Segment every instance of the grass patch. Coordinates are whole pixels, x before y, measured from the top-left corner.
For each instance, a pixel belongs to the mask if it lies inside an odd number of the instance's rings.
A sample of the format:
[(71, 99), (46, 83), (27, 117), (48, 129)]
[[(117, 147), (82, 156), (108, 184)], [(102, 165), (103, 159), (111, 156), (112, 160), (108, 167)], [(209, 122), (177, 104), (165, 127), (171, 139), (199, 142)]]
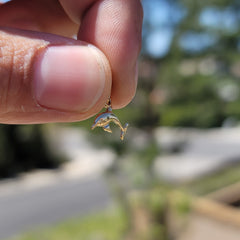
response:
[(64, 222), (51, 227), (28, 233), (22, 235), (22, 236), (12, 239), (15, 240), (76, 240), (82, 239), (87, 240), (96, 240), (94, 239), (103, 240), (122, 240), (124, 235), (127, 230), (127, 216), (124, 211), (120, 208), (115, 208), (101, 213), (78, 219), (73, 219), (69, 221)]
[(209, 176), (205, 176), (205, 177), (185, 185), (184, 189), (198, 195), (202, 195), (210, 193), (219, 189), (235, 183), (239, 181), (240, 181), (240, 166), (239, 164), (224, 169), (224, 170), (218, 172)]

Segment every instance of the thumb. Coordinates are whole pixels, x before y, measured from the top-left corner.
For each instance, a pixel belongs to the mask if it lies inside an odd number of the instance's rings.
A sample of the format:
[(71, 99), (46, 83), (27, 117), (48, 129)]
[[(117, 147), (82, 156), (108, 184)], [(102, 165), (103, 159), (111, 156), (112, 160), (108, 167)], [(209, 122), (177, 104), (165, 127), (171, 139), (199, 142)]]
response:
[(6, 28), (0, 28), (0, 123), (37, 123), (77, 121), (85, 119), (99, 112), (104, 105), (110, 95), (111, 87), (111, 71), (108, 61), (102, 52), (96, 48), (86, 43), (79, 41), (49, 34)]

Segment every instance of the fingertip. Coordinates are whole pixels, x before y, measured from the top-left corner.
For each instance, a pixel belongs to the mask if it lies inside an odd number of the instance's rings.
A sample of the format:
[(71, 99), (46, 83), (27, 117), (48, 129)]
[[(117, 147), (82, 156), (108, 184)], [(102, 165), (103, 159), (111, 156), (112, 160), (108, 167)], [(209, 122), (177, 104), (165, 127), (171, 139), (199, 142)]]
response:
[[(112, 95), (113, 108), (118, 109), (122, 108), (126, 106), (131, 102), (134, 97), (136, 93), (137, 88), (138, 76), (138, 65), (136, 62), (135, 67), (131, 67), (133, 68), (127, 72), (126, 76), (122, 76), (121, 74), (115, 74), (116, 78), (113, 83), (112, 90)], [(116, 79), (120, 76), (121, 77), (125, 77), (125, 79)]]
[(102, 50), (107, 57), (111, 65), (113, 80), (112, 96), (113, 100), (113, 106), (116, 108), (120, 108), (126, 106), (131, 101), (135, 94), (137, 83), (136, 63), (141, 46), (141, 35), (142, 13), (141, 5), (139, 0), (110, 0), (106, 1), (99, 1), (88, 10), (82, 22), (78, 37), (83, 40), (92, 43)]

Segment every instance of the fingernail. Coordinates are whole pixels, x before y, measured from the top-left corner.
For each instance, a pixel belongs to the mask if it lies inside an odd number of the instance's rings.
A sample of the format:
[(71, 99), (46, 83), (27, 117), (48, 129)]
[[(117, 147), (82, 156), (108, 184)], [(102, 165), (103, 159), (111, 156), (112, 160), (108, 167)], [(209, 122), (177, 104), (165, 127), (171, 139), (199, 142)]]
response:
[(36, 59), (34, 66), (34, 85), (33, 87), (36, 100), (41, 106), (48, 108), (64, 111), (74, 111), (83, 112), (95, 105), (103, 93), (105, 84), (105, 72), (100, 60), (93, 53), (94, 49), (90, 48), (87, 46), (50, 46)]

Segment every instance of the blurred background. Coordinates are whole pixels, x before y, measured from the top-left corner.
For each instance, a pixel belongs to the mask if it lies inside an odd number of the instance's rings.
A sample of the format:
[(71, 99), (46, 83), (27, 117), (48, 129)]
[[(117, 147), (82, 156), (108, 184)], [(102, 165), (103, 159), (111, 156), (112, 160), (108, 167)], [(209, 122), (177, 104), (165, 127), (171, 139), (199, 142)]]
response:
[(93, 119), (82, 122), (69, 124), (52, 124), (28, 126), (16, 126), (0, 125), (0, 239), (31, 240), (57, 240), (73, 239), (96, 240), (222, 240), (236, 240), (240, 238), (240, 102), (240, 2), (236, 0), (142, 0), (144, 10), (143, 41), (142, 52), (139, 61), (139, 84), (136, 96), (130, 105), (123, 109), (114, 111), (123, 124), (127, 121), (130, 125), (124, 142), (119, 141), (119, 128), (114, 128), (111, 135), (100, 129), (90, 130)]

